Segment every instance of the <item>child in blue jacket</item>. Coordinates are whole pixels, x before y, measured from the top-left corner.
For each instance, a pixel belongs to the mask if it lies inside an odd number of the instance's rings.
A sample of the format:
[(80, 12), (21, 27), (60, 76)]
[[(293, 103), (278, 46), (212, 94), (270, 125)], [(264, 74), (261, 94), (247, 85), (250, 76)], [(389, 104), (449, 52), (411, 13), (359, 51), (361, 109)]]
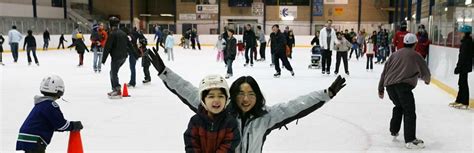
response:
[(16, 146), (16, 150), (22, 150), (26, 153), (44, 153), (47, 146), (50, 142), (54, 131), (60, 131), (58, 132), (68, 131), (72, 131), (81, 130), (83, 127), (80, 121), (67, 121), (64, 117), (58, 105), (55, 101), (61, 97), (64, 94), (65, 88), (63, 80), (57, 75), (51, 75), (44, 78), (43, 79), (40, 86), (40, 91), (45, 96), (34, 96), (34, 104), (35, 104), (33, 108), (21, 127), (19, 133)]

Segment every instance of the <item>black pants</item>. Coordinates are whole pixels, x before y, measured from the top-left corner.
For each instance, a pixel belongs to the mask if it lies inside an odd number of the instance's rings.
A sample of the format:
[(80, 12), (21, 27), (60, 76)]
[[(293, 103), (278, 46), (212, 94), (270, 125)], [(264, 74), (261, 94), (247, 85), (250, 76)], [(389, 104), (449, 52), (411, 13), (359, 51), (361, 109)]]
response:
[(57, 48), (57, 49), (61, 49), (60, 48), (61, 45), (63, 50), (64, 48), (64, 42), (60, 42)]
[(332, 56), (332, 52), (328, 49), (324, 50), (322, 50), (322, 71), (325, 71), (330, 72), (331, 60)]
[(353, 53), (354, 52), (355, 52), (356, 58), (357, 60), (359, 57), (359, 53), (360, 53), (358, 48), (351, 48), (350, 55), (349, 53), (349, 58), (351, 58)]
[(266, 46), (266, 42), (264, 42), (260, 44), (260, 49), (259, 50), (261, 58), (261, 59), (265, 59), (265, 52)]
[(367, 60), (366, 69), (373, 69), (373, 59), (374, 55), (372, 53), (371, 55), (367, 54), (366, 57), (367, 55)]
[(288, 45), (288, 46), (290, 50), (288, 57), (288, 58), (292, 59), (292, 55), (293, 49), (292, 51), (293, 45)]
[(336, 57), (336, 64), (335, 73), (338, 73), (339, 72), (339, 68), (341, 60), (341, 59), (343, 60), (344, 68), (345, 72), (347, 73), (349, 72), (348, 68), (347, 53), (348, 55), (347, 51), (345, 52), (337, 52)]
[(110, 76), (112, 88), (113, 91), (120, 89), (121, 85), (120, 85), (118, 76), (118, 72), (120, 68), (124, 63), (126, 60), (126, 58), (122, 59), (118, 59), (111, 60), (111, 65)]
[(28, 63), (31, 63), (32, 61), (30, 54), (30, 52), (32, 52), (34, 60), (35, 60), (35, 63), (39, 63), (38, 59), (36, 55), (36, 47), (27, 47), (27, 55)]
[(277, 73), (280, 73), (281, 71), (280, 65), (279, 64), (279, 60), (282, 60), (283, 67), (284, 65), (286, 69), (290, 71), (293, 71), (292, 67), (287, 58), (285, 53), (274, 53), (275, 57), (274, 62), (275, 66), (274, 66)]
[(191, 38), (191, 43), (193, 51), (194, 50), (196, 49), (195, 45), (196, 47), (196, 42), (194, 38)]
[(256, 48), (254, 47), (246, 47), (245, 50), (245, 54), (246, 64), (248, 64), (249, 62), (249, 49), (250, 51), (250, 62), (252, 65), (253, 63), (253, 61), (256, 55), (255, 56)]
[(392, 118), (390, 122), (390, 133), (398, 133), (400, 130), (402, 118), (404, 122), (404, 136), (405, 142), (410, 142), (416, 139), (416, 121), (415, 104), (415, 100), (412, 91), (414, 87), (408, 84), (402, 83), (398, 84), (387, 86), (387, 92), (390, 98), (395, 106), (392, 112)]
[(142, 59), (142, 63), (143, 71), (145, 76), (144, 77), (145, 80), (151, 80), (151, 78), (149, 68), (151, 64), (150, 61), (148, 61), (145, 57), (143, 58)]
[(459, 88), (458, 93), (456, 98), (456, 102), (466, 105), (469, 105), (469, 95), (468, 78), (468, 73), (460, 73), (459, 76), (458, 84)]

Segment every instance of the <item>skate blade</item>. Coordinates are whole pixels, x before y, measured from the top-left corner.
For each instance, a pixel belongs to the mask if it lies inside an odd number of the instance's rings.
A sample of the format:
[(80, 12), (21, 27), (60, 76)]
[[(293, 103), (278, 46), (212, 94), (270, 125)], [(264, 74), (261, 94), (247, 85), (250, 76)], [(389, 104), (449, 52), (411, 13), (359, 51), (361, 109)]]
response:
[(108, 96), (109, 99), (122, 99), (122, 96)]

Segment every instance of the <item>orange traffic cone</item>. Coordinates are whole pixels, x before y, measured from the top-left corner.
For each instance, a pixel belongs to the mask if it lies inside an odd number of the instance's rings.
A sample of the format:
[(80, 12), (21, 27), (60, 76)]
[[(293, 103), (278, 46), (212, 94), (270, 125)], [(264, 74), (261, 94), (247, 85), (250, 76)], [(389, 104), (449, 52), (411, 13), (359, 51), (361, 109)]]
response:
[(122, 93), (122, 97), (130, 97), (129, 93), (128, 95), (128, 90), (127, 85), (125, 82), (124, 85)]
[(71, 131), (70, 134), (69, 140), (68, 149), (67, 153), (83, 153), (83, 149), (82, 142), (81, 138), (80, 133), (79, 131)]

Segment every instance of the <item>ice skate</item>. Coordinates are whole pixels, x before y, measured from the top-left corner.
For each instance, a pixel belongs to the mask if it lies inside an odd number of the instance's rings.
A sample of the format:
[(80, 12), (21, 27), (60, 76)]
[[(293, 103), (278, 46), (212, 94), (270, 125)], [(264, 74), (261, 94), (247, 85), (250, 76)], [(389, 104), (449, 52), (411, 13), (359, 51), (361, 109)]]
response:
[(225, 78), (228, 79), (233, 76), (231, 75), (233, 74), (226, 74)]
[(460, 103), (455, 102), (452, 102), (452, 103), (447, 104), (451, 107), (455, 107), (454, 106)]
[(410, 142), (406, 143), (405, 147), (409, 149), (421, 149), (425, 147), (424, 144), (423, 140), (419, 139), (416, 139)]
[(143, 84), (147, 84), (151, 82), (151, 80), (143, 80), (142, 82)]
[(468, 109), (468, 105), (460, 104), (462, 103), (458, 103), (452, 106), (453, 107), (459, 109)]
[(290, 71), (291, 75), (294, 76), (295, 75), (294, 71)]
[(121, 99), (122, 97), (120, 88), (119, 86), (117, 91), (117, 89), (113, 91), (108, 93), (108, 95), (109, 99)]
[(276, 78), (279, 78), (281, 74), (282, 73), (278, 72), (274, 74), (275, 79)]
[(393, 137), (392, 142), (398, 142), (400, 141), (396, 138), (400, 135), (397, 133), (392, 133), (391, 136)]
[(0, 65), (4, 66), (5, 64), (2, 62), (0, 62)]

